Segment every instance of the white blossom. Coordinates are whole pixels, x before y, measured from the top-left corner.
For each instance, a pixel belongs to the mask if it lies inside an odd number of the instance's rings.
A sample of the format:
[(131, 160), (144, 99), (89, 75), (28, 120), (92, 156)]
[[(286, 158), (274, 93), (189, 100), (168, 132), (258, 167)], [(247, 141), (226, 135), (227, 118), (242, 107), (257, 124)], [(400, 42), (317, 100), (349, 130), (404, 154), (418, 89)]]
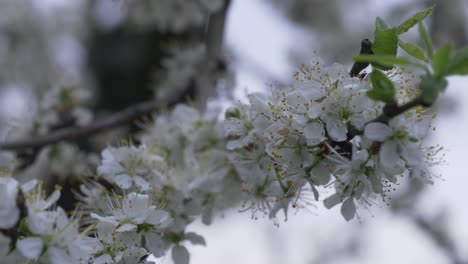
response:
[(175, 246), (172, 250), (172, 258), (175, 264), (189, 264), (190, 255), (187, 249), (183, 246)]
[(135, 230), (140, 224), (148, 224), (157, 228), (160, 227), (162, 228), (170, 224), (172, 220), (167, 212), (156, 208), (149, 200), (149, 196), (132, 192), (127, 195), (121, 202), (117, 200), (114, 205), (110, 200), (110, 208), (112, 215), (108, 216), (102, 216), (92, 213), (91, 216), (100, 221), (109, 223), (115, 226), (117, 232), (125, 232)]
[(27, 258), (29, 259), (36, 260), (38, 259), (43, 250), (44, 246), (43, 240), (39, 237), (28, 237), (30, 238), (26, 238), (18, 240), (16, 246), (21, 253)]
[(420, 156), (422, 140), (426, 137), (430, 127), (430, 118), (426, 117), (418, 119), (409, 118), (404, 116), (399, 116), (391, 119), (388, 125), (381, 123), (372, 123), (367, 125), (364, 131), (364, 135), (371, 140), (382, 142), (379, 152), (379, 161), (383, 171), (390, 175), (401, 174), (409, 167), (417, 167), (421, 161)]
[(20, 211), (17, 207), (17, 197), (19, 189), (19, 184), (14, 178), (8, 177), (0, 176), (0, 228), (8, 229), (14, 226), (17, 222), (19, 218)]
[(144, 191), (148, 190), (151, 186), (149, 180), (161, 177), (165, 167), (162, 157), (159, 156), (152, 153), (150, 149), (143, 145), (139, 147), (129, 146), (131, 147), (107, 148), (102, 153), (102, 163), (98, 168), (98, 173), (102, 175), (111, 182), (113, 182), (121, 188), (124, 189), (128, 189), (134, 187)]
[(126, 0), (128, 7), (128, 16), (131, 22), (141, 27), (155, 27), (164, 32), (169, 31), (179, 33), (190, 27), (201, 25), (205, 20), (206, 16), (220, 9), (225, 1), (221, 0), (204, 0), (200, 1), (180, 0), (161, 0), (156, 2), (152, 0)]
[(192, 45), (176, 45), (168, 47), (168, 57), (163, 59), (161, 62), (163, 69), (155, 73), (155, 77), (157, 81), (157, 85), (154, 89), (156, 96), (159, 100), (163, 101), (168, 98), (172, 97), (183, 92), (200, 70), (204, 57), (205, 59), (206, 50), (204, 44), (194, 44)]
[(87, 232), (80, 231), (80, 219), (75, 217), (69, 218), (66, 214), (60, 207), (52, 208), (60, 195), (57, 189), (49, 198), (45, 198), (40, 184), (35, 186), (34, 182), (26, 184), (23, 190), (25, 191), (30, 190), (25, 195), (28, 214), (26, 219), (27, 229), (31, 236), (17, 241), (17, 247), (21, 254), (28, 259), (37, 260), (41, 263), (43, 262), (56, 264), (61, 263), (70, 263), (85, 264), (96, 251), (100, 247), (97, 239), (88, 236)]

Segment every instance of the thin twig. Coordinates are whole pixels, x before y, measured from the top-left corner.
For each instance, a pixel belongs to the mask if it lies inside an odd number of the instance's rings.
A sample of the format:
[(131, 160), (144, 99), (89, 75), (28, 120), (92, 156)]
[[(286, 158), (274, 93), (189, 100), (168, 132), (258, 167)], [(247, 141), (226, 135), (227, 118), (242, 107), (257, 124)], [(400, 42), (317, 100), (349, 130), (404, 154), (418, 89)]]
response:
[(15, 150), (34, 149), (57, 143), (62, 141), (73, 140), (93, 135), (120, 126), (127, 124), (142, 116), (150, 113), (164, 107), (170, 106), (180, 101), (181, 98), (171, 98), (171, 100), (164, 101), (156, 100), (147, 101), (130, 106), (121, 111), (115, 113), (98, 119), (86, 126), (80, 126), (70, 127), (54, 131), (49, 134), (29, 139), (25, 139), (9, 142), (0, 142), (0, 150)]

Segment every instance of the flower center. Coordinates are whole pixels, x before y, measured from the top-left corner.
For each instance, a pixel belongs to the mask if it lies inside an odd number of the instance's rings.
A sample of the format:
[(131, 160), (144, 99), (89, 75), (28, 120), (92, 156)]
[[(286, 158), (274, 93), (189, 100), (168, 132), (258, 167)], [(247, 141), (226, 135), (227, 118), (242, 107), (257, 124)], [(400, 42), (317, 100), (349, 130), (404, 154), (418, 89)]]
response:
[(343, 107), (338, 110), (337, 114), (340, 120), (348, 121), (351, 117), (353, 114), (353, 112), (346, 106), (347, 107)]

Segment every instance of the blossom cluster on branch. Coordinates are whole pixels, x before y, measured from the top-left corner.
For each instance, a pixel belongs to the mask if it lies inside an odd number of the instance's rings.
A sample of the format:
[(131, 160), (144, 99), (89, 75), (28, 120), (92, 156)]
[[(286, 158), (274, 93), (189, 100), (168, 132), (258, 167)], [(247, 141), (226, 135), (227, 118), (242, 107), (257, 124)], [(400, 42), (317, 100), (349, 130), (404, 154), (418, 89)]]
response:
[[(59, 196), (58, 189), (47, 199), (38, 183), (19, 184), (11, 175), (11, 156), (4, 156), (3, 165), (1, 211), (3, 228), (10, 228), (18, 223), (20, 212), (16, 205), (17, 199), (25, 199), (27, 216), (22, 220), (20, 226), (28, 237), (17, 241), (15, 253), (7, 254), (10, 258), (75, 263), (136, 263), (149, 254), (162, 257), (171, 247), (175, 263), (188, 263), (189, 254), (183, 243), (206, 244), (200, 235), (185, 231), (187, 226), (199, 216), (207, 224), (212, 222), (213, 217), (227, 209), (239, 207), (240, 211), (250, 211), (254, 219), (265, 214), (274, 220), (281, 210), (287, 218), (289, 208), (301, 209), (321, 199), (327, 208), (340, 204), (344, 219), (351, 220), (356, 214), (356, 204), (369, 206), (384, 198), (397, 182), (398, 176), (416, 177), (425, 181), (432, 181), (428, 166), (437, 161), (435, 155), (441, 148), (423, 146), (422, 141), (430, 129), (434, 115), (421, 107), (412, 109), (386, 123), (372, 121), (382, 113), (383, 103), (370, 99), (365, 93), (372, 88), (368, 78), (349, 77), (346, 67), (337, 63), (325, 68), (318, 60), (303, 66), (294, 75), (296, 80), (292, 85), (274, 88), (268, 93), (250, 94), (248, 104), (239, 103), (227, 110), (224, 118), (202, 113), (187, 105), (177, 105), (173, 111), (155, 117), (155, 121), (144, 125), (144, 133), (138, 136), (138, 143), (105, 148), (97, 173), (112, 186), (105, 187), (97, 182), (91, 182), (82, 186), (79, 197), (83, 211), (69, 218), (61, 208), (52, 206)], [(398, 101), (402, 103), (412, 100), (417, 94), (415, 77), (398, 68), (387, 73), (399, 88)], [(322, 189), (333, 189), (324, 200), (320, 195)], [(79, 230), (81, 224), (87, 226), (84, 231)]]
[[(57, 203), (61, 195), (60, 185), (48, 196), (45, 191), (46, 187), (40, 179), (20, 180), (16, 177), (18, 165), (14, 154), (4, 151), (0, 152), (0, 257), (6, 263), (92, 263), (97, 264), (120, 263), (150, 263), (149, 256), (161, 257), (170, 250), (175, 264), (188, 264), (190, 257), (186, 244), (206, 245), (202, 235), (187, 231), (187, 227), (199, 217), (207, 226), (218, 215), (231, 208), (251, 212), (252, 218), (267, 216), (277, 225), (281, 212), (287, 220), (289, 209), (300, 210), (322, 202), (327, 209), (339, 205), (343, 218), (348, 221), (356, 217), (359, 208), (367, 208), (386, 200), (388, 195), (399, 182), (399, 177), (412, 177), (431, 184), (434, 177), (429, 168), (442, 161), (440, 146), (426, 146), (423, 141), (434, 128), (431, 122), (436, 116), (429, 108), (447, 85), (445, 77), (456, 74), (468, 74), (468, 53), (466, 49), (454, 51), (448, 45), (434, 51), (426, 37), (425, 28), (419, 24), (421, 34), (426, 43), (426, 51), (413, 44), (398, 42), (398, 36), (417, 24), (433, 10), (429, 9), (415, 15), (398, 26), (391, 28), (377, 18), (375, 42), (362, 41), (372, 49), (354, 59), (363, 67), (350, 75), (346, 66), (336, 63), (326, 67), (317, 59), (302, 65), (294, 74), (292, 83), (274, 87), (266, 93), (256, 93), (248, 95), (248, 103), (235, 103), (221, 116), (184, 104), (177, 104), (173, 110), (155, 115), (153, 121), (142, 124), (143, 131), (130, 141), (106, 148), (102, 151), (95, 177), (82, 184), (76, 194), (79, 203), (73, 213), (68, 214)], [(54, 93), (56, 98), (46, 104), (58, 107), (43, 125), (52, 131), (51, 123), (66, 123), (69, 116), (78, 124), (87, 122), (87, 115), (78, 110), (72, 91), (64, 89)], [(398, 45), (418, 61), (397, 57), (395, 52)], [(363, 68), (372, 64), (372, 73), (359, 74)]]

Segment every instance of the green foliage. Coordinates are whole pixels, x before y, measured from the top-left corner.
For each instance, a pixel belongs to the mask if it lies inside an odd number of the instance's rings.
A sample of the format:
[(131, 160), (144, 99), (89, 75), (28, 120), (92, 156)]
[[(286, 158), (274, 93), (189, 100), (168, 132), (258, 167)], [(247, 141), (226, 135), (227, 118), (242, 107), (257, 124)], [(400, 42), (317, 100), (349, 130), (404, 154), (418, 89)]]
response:
[(421, 96), (423, 103), (430, 105), (436, 100), (440, 93), (446, 89), (448, 83), (447, 82), (446, 77), (453, 75), (468, 75), (468, 47), (457, 50), (453, 50), (451, 43), (448, 43), (434, 51), (433, 52), (432, 42), (428, 37), (424, 26), (420, 23), (420, 31), (425, 43), (428, 53), (432, 54), (430, 62), (432, 67), (432, 73), (428, 72), (425, 76), (422, 77), (419, 87), (421, 91)]
[(71, 101), (73, 101), (73, 95), (72, 88), (70, 87), (64, 87), (60, 89), (59, 94), (59, 100), (61, 105), (65, 105), (70, 104)]
[(418, 28), (420, 36), (423, 41), (427, 52), (430, 58), (433, 54), (433, 47), (432, 42), (427, 32), (427, 30), (426, 28), (422, 22), (419, 22), (418, 24)]
[[(433, 12), (433, 7), (417, 13), (412, 16), (396, 27), (390, 28), (388, 26), (380, 17), (377, 17), (375, 22), (374, 41), (372, 48), (373, 53), (378, 56), (381, 55), (393, 56), (396, 57), (398, 48), (399, 42), (398, 36), (406, 32), (411, 28), (420, 22)], [(413, 54), (419, 56), (419, 59), (423, 58), (426, 56), (421, 56), (421, 52), (414, 47), (413, 46), (405, 45), (407, 43), (403, 43), (404, 49), (408, 49), (408, 53), (414, 56)], [(378, 62), (374, 61), (372, 65), (380, 69), (387, 70), (391, 69), (394, 65), (383, 65)], [(424, 55), (423, 51), (422, 55)]]
[[(395, 28), (390, 28), (388, 29), (378, 30), (375, 35), (374, 42), (372, 46), (372, 50), (375, 55), (382, 55), (393, 56), (393, 57), (397, 55), (398, 45), (398, 37)], [(380, 68), (385, 70), (390, 69), (394, 65), (387, 66), (381, 65), (375, 62), (372, 65), (375, 67)]]
[(393, 101), (395, 93), (395, 89), (393, 84), (384, 73), (378, 70), (374, 70), (370, 75), (370, 79), (372, 84), (372, 90), (368, 91), (367, 94), (369, 98), (380, 101), (387, 102)]
[(399, 47), (401, 48), (407, 53), (417, 59), (421, 60), (425, 62), (428, 62), (428, 59), (427, 59), (423, 49), (415, 44), (407, 42), (399, 41)]
[(430, 105), (435, 102), (440, 92), (444, 91), (448, 84), (446, 79), (444, 78), (437, 78), (432, 75), (426, 75), (421, 78), (420, 86), (419, 84), (419, 86), (421, 90), (421, 97), (424, 104)]
[(411, 28), (425, 19), (428, 15), (432, 14), (434, 7), (434, 6), (431, 7), (423, 11), (417, 13), (412, 16), (396, 27), (395, 28), (398, 35), (400, 35), (406, 32)]
[(447, 74), (450, 75), (468, 75), (468, 47), (466, 47), (461, 49), (454, 52), (452, 58), (449, 63), (447, 67)]
[(27, 223), (26, 218), (25, 218), (21, 219), (21, 220), (18, 228), (20, 232), (24, 234), (31, 235), (32, 233), (29, 228)]
[(403, 65), (401, 66), (413, 65), (413, 63), (408, 59), (404, 57), (398, 57), (390, 55), (359, 55), (352, 58), (356, 62), (369, 62), (375, 64), (384, 65), (382, 66), (392, 67), (395, 65)]
[[(370, 75), (372, 89), (366, 94), (372, 99), (389, 103), (394, 100), (395, 90), (393, 84), (380, 69), (385, 70), (392, 69), (395, 65), (408, 66), (415, 66), (424, 69), (426, 73), (422, 78), (419, 86), (421, 93), (421, 99), (424, 105), (431, 105), (436, 100), (440, 93), (446, 89), (447, 83), (446, 77), (453, 75), (468, 75), (468, 47), (463, 48), (455, 51), (450, 43), (449, 43), (435, 50), (426, 28), (422, 22), (425, 18), (433, 12), (434, 6), (415, 14), (396, 27), (390, 28), (380, 17), (376, 17), (374, 42), (371, 48), (373, 54), (361, 54), (352, 59), (357, 63), (369, 63), (375, 68)], [(425, 47), (399, 40), (398, 36), (406, 32), (418, 23), (419, 33)], [(419, 61), (397, 56), (397, 52), (398, 46), (413, 58)]]
[(231, 118), (233, 118), (240, 119), (241, 115), (240, 109), (236, 108), (230, 108), (232, 109), (228, 109), (225, 113), (225, 117), (226, 119)]
[(377, 16), (375, 23), (375, 28), (374, 35), (376, 35), (378, 31), (380, 31), (388, 28), (388, 26), (384, 21), (382, 18), (378, 17)]
[(137, 226), (137, 233), (142, 234), (149, 232), (151, 230), (152, 230), (153, 227), (154, 226), (148, 223), (143, 223), (138, 225)]
[[(374, 41), (372, 45), (372, 52), (377, 56), (382, 56), (382, 55), (394, 57), (397, 53), (398, 45), (398, 36), (394, 28), (389, 28), (382, 18), (377, 17), (375, 22)], [(381, 64), (374, 60), (375, 61), (369, 61), (373, 66), (380, 69), (385, 70), (391, 69), (394, 65), (387, 65)]]
[(432, 63), (433, 73), (436, 78), (440, 78), (446, 75), (449, 65), (451, 61), (451, 55), (452, 47), (450, 43), (449, 43), (436, 50), (433, 55), (431, 65)]

